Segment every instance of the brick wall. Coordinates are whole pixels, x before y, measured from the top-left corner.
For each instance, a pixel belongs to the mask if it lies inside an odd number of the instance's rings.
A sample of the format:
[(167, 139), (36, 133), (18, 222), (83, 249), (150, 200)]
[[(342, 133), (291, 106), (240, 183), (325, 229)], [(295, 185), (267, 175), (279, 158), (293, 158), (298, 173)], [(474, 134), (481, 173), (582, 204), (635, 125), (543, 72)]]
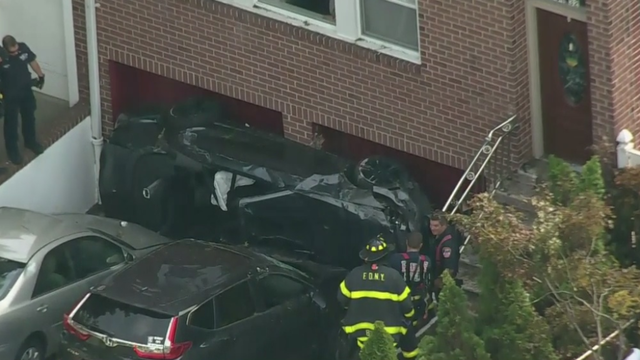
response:
[[(529, 159), (531, 148), (528, 67), (525, 22), (525, 2), (521, 0), (418, 0), (422, 66), (413, 64), (250, 13), (210, 0), (103, 0), (97, 10), (100, 46), (103, 111), (107, 132), (111, 124), (110, 91), (107, 61), (113, 60), (283, 112), (286, 135), (303, 142), (310, 141), (312, 122), (327, 126), (446, 164), (463, 168), (476, 151), (487, 131), (511, 114), (518, 114), (522, 127), (512, 149), (512, 161), (518, 163)], [(595, 133), (597, 138), (613, 133), (613, 95), (610, 85), (614, 75), (608, 63), (611, 57), (608, 26), (612, 11), (606, 3), (625, 0), (591, 0), (589, 4), (589, 31)], [(86, 55), (83, 0), (73, 0), (81, 87), (84, 97), (87, 90)]]
[(636, 136), (640, 136), (640, 1), (617, 0), (610, 2), (609, 11), (609, 19), (611, 23), (609, 45), (610, 43), (611, 69), (613, 81), (612, 92), (613, 113), (614, 121), (613, 126), (616, 134), (621, 130), (627, 128)]
[[(470, 3), (466, 0), (435, 1), (420, 0), (421, 47), (423, 66), (419, 66), (298, 28), (293, 27), (210, 0), (105, 0), (97, 10), (100, 46), (103, 113), (107, 130), (111, 123), (108, 60), (113, 60), (283, 112), (287, 136), (303, 141), (310, 139), (312, 122), (321, 124), (456, 167), (463, 167), (478, 148), (487, 131), (516, 110), (524, 116), (528, 108), (523, 7), (515, 1), (491, 0)], [(83, 0), (74, 0), (77, 53), (83, 97), (87, 95), (86, 53)], [(519, 148), (514, 149), (514, 159), (519, 160), (531, 137), (523, 132)]]
[(596, 141), (604, 140), (612, 143), (620, 129), (628, 128), (636, 135), (640, 133), (640, 113), (637, 105), (640, 100), (640, 81), (631, 74), (640, 73), (640, 2), (625, 0), (587, 0), (589, 32), (589, 48), (591, 71), (592, 108), (594, 121), (594, 137)]

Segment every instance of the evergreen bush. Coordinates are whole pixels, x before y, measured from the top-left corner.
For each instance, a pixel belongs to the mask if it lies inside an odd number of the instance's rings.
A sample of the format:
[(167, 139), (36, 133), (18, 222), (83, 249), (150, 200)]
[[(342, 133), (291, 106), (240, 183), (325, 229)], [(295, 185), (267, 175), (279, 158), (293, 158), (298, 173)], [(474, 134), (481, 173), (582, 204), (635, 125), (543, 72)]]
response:
[(549, 190), (552, 195), (555, 202), (561, 205), (565, 205), (571, 202), (575, 194), (575, 190), (578, 184), (578, 178), (576, 173), (567, 162), (552, 155), (548, 157), (549, 171)]
[(375, 328), (369, 332), (368, 338), (360, 352), (360, 360), (397, 360), (397, 353), (393, 337), (385, 330), (383, 322), (377, 321), (375, 324)]
[(526, 291), (518, 280), (503, 278), (494, 263), (482, 258), (482, 267), (479, 278), (480, 292), (480, 302), (477, 321), (478, 331), (485, 343), (487, 351), (493, 360), (536, 360), (540, 359), (551, 360), (556, 360), (557, 356), (552, 346), (549, 328), (545, 321), (535, 310)]
[(467, 299), (463, 290), (457, 286), (449, 274), (446, 271), (443, 275), (444, 286), (439, 297), (439, 301), (437, 313), (438, 319), (434, 336), (427, 336), (420, 341), (421, 360), (490, 360), (489, 354), (485, 350), (484, 342), (475, 334), (473, 317), (469, 312)]
[(590, 192), (602, 198), (605, 194), (605, 182), (602, 173), (601, 163), (597, 156), (593, 156), (583, 167), (582, 172), (577, 185), (576, 191), (579, 193)]

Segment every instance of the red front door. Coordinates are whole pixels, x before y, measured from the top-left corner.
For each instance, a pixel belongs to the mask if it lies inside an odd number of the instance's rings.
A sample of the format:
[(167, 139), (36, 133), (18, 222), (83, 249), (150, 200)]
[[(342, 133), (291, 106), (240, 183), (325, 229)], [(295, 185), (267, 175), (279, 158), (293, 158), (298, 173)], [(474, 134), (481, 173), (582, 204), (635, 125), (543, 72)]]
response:
[(540, 81), (545, 154), (557, 156), (565, 160), (580, 164), (589, 159), (593, 142), (589, 65), (587, 30), (587, 23), (575, 20), (543, 10), (537, 9), (537, 16)]

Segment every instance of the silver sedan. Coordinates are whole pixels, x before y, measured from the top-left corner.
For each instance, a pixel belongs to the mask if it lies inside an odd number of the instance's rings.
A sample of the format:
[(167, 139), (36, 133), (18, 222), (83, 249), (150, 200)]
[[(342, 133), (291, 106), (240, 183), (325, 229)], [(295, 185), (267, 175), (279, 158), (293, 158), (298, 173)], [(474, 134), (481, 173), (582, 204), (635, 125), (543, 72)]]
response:
[(48, 215), (19, 209), (3, 207), (0, 211), (0, 360), (43, 360), (57, 351), (64, 314), (95, 285), (128, 262), (170, 241), (169, 239), (136, 225), (91, 215), (77, 214)]

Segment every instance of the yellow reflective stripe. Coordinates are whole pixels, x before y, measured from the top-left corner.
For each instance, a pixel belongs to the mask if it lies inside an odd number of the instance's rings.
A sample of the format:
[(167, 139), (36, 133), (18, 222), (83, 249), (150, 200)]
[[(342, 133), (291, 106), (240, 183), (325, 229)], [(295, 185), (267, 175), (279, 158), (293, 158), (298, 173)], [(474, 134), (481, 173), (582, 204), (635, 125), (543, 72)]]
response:
[(423, 299), (422, 298), (422, 296), (420, 295), (415, 295), (417, 296), (413, 296), (411, 297), (412, 301), (419, 300)]
[(409, 297), (411, 292), (408, 286), (407, 286), (403, 292), (399, 297), (398, 301), (403, 301)]
[[(360, 348), (361, 348), (365, 345), (364, 344), (368, 339), (368, 337), (358, 337), (357, 339), (357, 343)], [(397, 343), (395, 341), (393, 344), (394, 347), (397, 347)]]
[(404, 316), (408, 318), (412, 317), (415, 313), (415, 311), (413, 308), (410, 312), (405, 314)]
[(411, 323), (415, 326), (419, 325), (418, 324), (418, 321), (414, 321)]
[[(345, 333), (350, 334), (362, 330), (374, 330), (375, 326), (374, 323), (361, 322), (363, 323), (359, 323), (349, 326), (343, 326)], [(384, 328), (390, 335), (400, 334), (404, 335), (407, 331), (407, 328), (402, 326), (392, 326), (394, 327), (385, 326)]]
[(405, 359), (412, 358), (414, 358), (418, 356), (419, 354), (419, 349), (415, 349), (415, 350), (408, 352), (402, 351), (402, 353)]
[(387, 292), (375, 291), (357, 291), (349, 292), (343, 284), (341, 284), (341, 292), (350, 299), (370, 298), (382, 300), (388, 300), (392, 301), (401, 302), (405, 300), (409, 296), (410, 292), (408, 286), (403, 293), (399, 295)]
[(386, 242), (382, 242), (380, 245), (376, 246), (367, 245), (366, 248), (368, 250), (372, 252), (375, 252), (384, 250), (387, 246)]
[(352, 293), (347, 289), (346, 285), (346, 281), (343, 280), (340, 285), (340, 290), (343, 295), (348, 298), (352, 298)]

